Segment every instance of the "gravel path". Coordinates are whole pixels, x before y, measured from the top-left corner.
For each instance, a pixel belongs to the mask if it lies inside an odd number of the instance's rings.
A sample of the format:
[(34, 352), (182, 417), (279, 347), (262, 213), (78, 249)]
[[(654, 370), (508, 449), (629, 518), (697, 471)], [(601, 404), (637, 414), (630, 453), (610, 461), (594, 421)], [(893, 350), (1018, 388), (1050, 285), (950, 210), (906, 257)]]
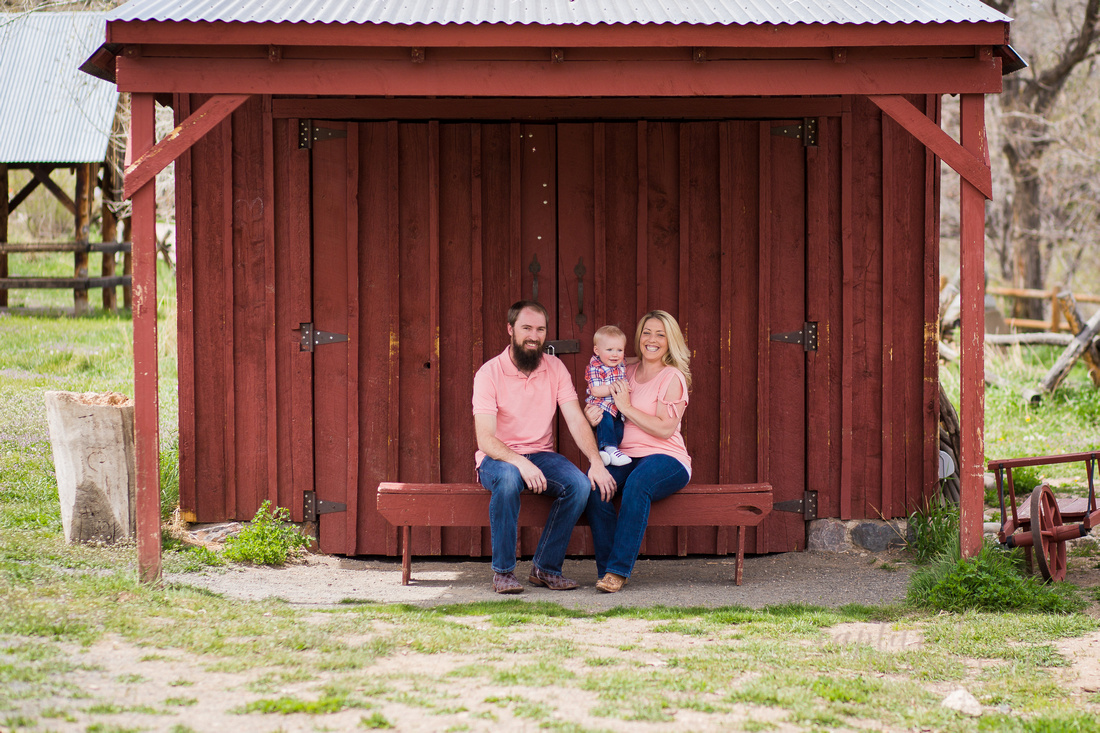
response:
[[(757, 608), (776, 604), (799, 603), (833, 607), (854, 603), (871, 605), (888, 604), (903, 600), (911, 568), (905, 552), (870, 553), (831, 553), (811, 551), (746, 557), (742, 587), (733, 585), (734, 557), (699, 557), (639, 560), (628, 586), (617, 594), (602, 594), (593, 587), (596, 579), (594, 560), (566, 560), (565, 574), (580, 581), (582, 588), (560, 593), (528, 585), (522, 594), (508, 597), (528, 601), (553, 601), (566, 607), (599, 610), (622, 606), (678, 605), (712, 607), (734, 605)], [(408, 587), (400, 584), (400, 559), (361, 559), (309, 554), (303, 561), (280, 568), (242, 567), (198, 573), (166, 575), (166, 581), (202, 587), (232, 598), (255, 600), (276, 597), (301, 606), (329, 606), (348, 599), (386, 603), (409, 603), (423, 606), (502, 599), (490, 589), (491, 571), (488, 561), (413, 561), (413, 581)], [(517, 566), (517, 575), (524, 581), (531, 562), (524, 560)]]

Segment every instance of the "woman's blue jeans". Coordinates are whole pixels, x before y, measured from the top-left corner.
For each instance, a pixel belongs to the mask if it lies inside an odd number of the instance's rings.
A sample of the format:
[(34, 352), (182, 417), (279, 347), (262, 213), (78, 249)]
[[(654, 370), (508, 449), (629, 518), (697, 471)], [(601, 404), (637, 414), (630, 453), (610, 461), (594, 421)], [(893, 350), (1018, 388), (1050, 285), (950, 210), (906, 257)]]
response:
[[(565, 457), (553, 452), (543, 452), (524, 456), (541, 470), (546, 478), (547, 487), (544, 493), (554, 499), (533, 558), (533, 564), (543, 572), (561, 575), (563, 562), (573, 529), (585, 509), (591, 490), (591, 482), (584, 473)], [(489, 504), (493, 570), (498, 573), (514, 572), (515, 566), (521, 493), (527, 490), (518, 469), (510, 463), (496, 460), (486, 456), (478, 468), (479, 482), (492, 493)]]
[(598, 491), (591, 492), (585, 512), (592, 531), (597, 572), (601, 578), (607, 571), (626, 578), (630, 576), (639, 552), (648, 521), (651, 504), (673, 494), (685, 486), (689, 479), (689, 473), (677, 459), (662, 453), (635, 459), (625, 466), (607, 466), (616, 482), (621, 500), (617, 514), (613, 503), (603, 501)]

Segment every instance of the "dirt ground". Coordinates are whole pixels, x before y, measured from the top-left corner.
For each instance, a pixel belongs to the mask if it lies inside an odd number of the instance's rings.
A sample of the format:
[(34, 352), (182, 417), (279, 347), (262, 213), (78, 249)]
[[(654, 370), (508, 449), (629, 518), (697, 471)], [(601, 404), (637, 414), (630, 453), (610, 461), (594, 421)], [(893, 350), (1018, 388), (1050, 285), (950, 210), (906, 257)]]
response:
[[(363, 721), (375, 714), (401, 731), (534, 731), (547, 726), (525, 715), (517, 699), (562, 710), (561, 689), (496, 686), (485, 678), (448, 674), (472, 665), (494, 664), (475, 655), (398, 653), (380, 658), (370, 669), (371, 679), (404, 678), (415, 672), (429, 685), (440, 684), (451, 711), (394, 702), (392, 694), (372, 710), (350, 709), (318, 717), (303, 714), (242, 716), (231, 712), (247, 700), (279, 696), (315, 697), (322, 681), (283, 682), (273, 695), (248, 691), (264, 671), (233, 673), (211, 669), (179, 650), (150, 650), (117, 638), (108, 638), (87, 649), (67, 647), (73, 661), (88, 666), (67, 675), (94, 700), (119, 707), (115, 714), (41, 718), (35, 730), (88, 731), (101, 724), (103, 731), (275, 731), (293, 732), (362, 730), (370, 726)], [(532, 601), (544, 600), (593, 611), (620, 606), (762, 606), (791, 603), (837, 606), (851, 603), (889, 604), (903, 599), (912, 568), (903, 552), (875, 554), (806, 552), (746, 558), (743, 586), (733, 586), (734, 558), (699, 557), (640, 560), (626, 590), (611, 596), (594, 589), (595, 571), (591, 560), (567, 560), (566, 573), (583, 582), (579, 590), (559, 593), (529, 586), (517, 599)], [(491, 571), (485, 561), (414, 561), (412, 585), (400, 585), (400, 561), (311, 555), (284, 568), (246, 567), (166, 576), (165, 581), (197, 586), (237, 599), (281, 598), (297, 607), (323, 609), (348, 599), (429, 606), (500, 598), (490, 590)], [(802, 730), (786, 721), (783, 709), (733, 704), (721, 715), (682, 708), (666, 722), (634, 721), (591, 715), (599, 703), (595, 692), (569, 688), (569, 719), (556, 722), (588, 730), (637, 731)], [(637, 666), (665, 667), (659, 651), (670, 644), (670, 635), (654, 633), (651, 621), (613, 617), (598, 624), (575, 619), (553, 629), (554, 635), (574, 642), (584, 657), (634, 657)], [(1100, 689), (1100, 632), (1056, 644), (1072, 665), (1056, 672), (1075, 697), (1087, 701)], [(844, 624), (830, 629), (826, 641), (869, 644), (888, 652), (921, 647), (920, 632), (893, 629), (886, 624)], [(1071, 579), (1083, 586), (1100, 585), (1100, 572), (1092, 561)], [(704, 646), (709, 639), (684, 635), (672, 644)], [(519, 655), (500, 664), (519, 666), (537, 661)], [(322, 623), (327, 614), (306, 614), (303, 623)], [(944, 698), (957, 689), (955, 683), (942, 683)], [(426, 694), (415, 684), (401, 694)], [(524, 577), (530, 563), (521, 561), (518, 570)], [(41, 701), (40, 710), (49, 710), (50, 701)], [(623, 652), (625, 640), (634, 650)], [(7, 731), (0, 715), (0, 731)], [(583, 660), (574, 663), (583, 672)]]
[[(735, 557), (704, 557), (640, 559), (626, 588), (617, 594), (605, 594), (595, 590), (596, 572), (593, 559), (567, 560), (563, 573), (582, 584), (576, 591), (554, 592), (525, 583), (531, 562), (521, 559), (515, 572), (527, 588), (516, 599), (552, 601), (567, 607), (596, 611), (621, 606), (675, 605), (712, 607), (734, 605), (758, 608), (770, 605), (797, 603), (834, 607), (852, 603), (875, 605), (888, 604), (903, 600), (911, 568), (903, 551), (879, 554), (806, 552), (746, 557), (742, 585), (734, 585)], [(247, 567), (198, 574), (168, 575), (165, 580), (202, 587), (233, 598), (254, 600), (276, 597), (301, 606), (328, 605), (350, 600), (427, 605), (473, 602), (502, 598), (491, 591), (492, 570), (487, 560), (413, 561), (411, 585), (401, 586), (400, 559), (361, 559), (309, 554), (304, 561), (279, 568)]]

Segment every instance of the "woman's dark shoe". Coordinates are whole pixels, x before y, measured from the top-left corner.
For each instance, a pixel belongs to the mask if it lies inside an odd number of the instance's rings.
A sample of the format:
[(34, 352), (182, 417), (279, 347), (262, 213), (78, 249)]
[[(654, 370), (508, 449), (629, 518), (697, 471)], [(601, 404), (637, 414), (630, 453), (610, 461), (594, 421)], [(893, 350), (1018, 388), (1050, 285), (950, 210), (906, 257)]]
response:
[(627, 578), (608, 572), (596, 583), (596, 588), (601, 591), (607, 593), (617, 593), (627, 582)]

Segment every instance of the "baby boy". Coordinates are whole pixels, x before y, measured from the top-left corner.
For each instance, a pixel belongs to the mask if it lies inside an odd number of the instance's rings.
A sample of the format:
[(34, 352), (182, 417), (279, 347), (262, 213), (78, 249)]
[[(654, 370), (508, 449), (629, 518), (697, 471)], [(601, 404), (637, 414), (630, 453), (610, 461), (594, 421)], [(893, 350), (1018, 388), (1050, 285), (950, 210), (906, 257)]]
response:
[(594, 354), (586, 370), (587, 394), (586, 403), (598, 406), (603, 410), (602, 419), (595, 430), (600, 454), (604, 465), (622, 466), (630, 463), (632, 459), (621, 452), (618, 447), (623, 435), (624, 422), (611, 394), (611, 383), (626, 378), (624, 364), (626, 337), (622, 329), (609, 324), (597, 330), (593, 336)]

